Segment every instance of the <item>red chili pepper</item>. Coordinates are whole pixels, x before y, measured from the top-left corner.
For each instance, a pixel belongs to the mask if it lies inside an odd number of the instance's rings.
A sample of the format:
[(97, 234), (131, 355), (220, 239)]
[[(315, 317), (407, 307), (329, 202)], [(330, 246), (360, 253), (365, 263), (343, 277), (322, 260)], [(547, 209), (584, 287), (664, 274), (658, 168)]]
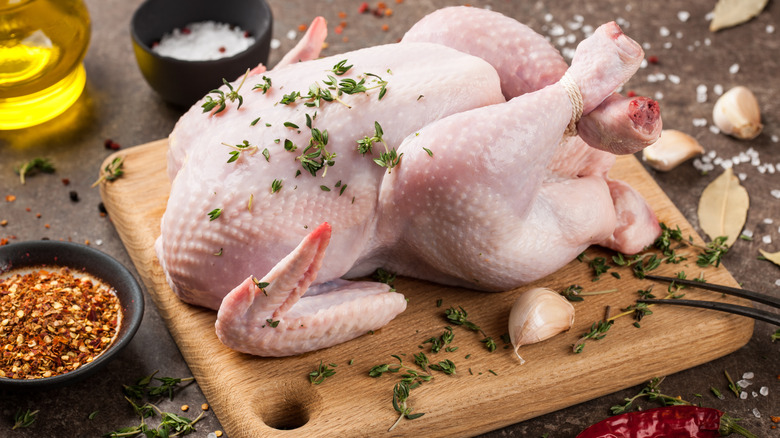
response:
[(716, 409), (685, 405), (679, 405), (650, 409), (645, 411), (631, 412), (613, 416), (591, 426), (579, 434), (576, 438), (634, 438), (660, 436), (671, 438), (677, 437), (681, 438), (685, 437), (696, 438), (725, 436), (736, 433), (748, 438), (757, 438), (753, 434), (736, 424), (736, 420)]

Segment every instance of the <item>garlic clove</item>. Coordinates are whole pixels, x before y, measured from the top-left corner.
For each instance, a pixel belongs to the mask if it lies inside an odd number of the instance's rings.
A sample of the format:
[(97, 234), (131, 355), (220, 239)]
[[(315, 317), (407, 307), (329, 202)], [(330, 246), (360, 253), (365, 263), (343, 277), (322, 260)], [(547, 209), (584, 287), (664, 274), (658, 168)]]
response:
[(517, 353), (520, 346), (539, 342), (547, 339), (571, 328), (574, 322), (574, 306), (558, 293), (547, 288), (534, 288), (523, 293), (517, 298), (511, 309), (509, 319), (509, 332), (510, 340), (514, 347), (514, 351), (522, 365), (526, 361)]
[(677, 130), (669, 129), (663, 130), (657, 141), (643, 150), (643, 160), (650, 166), (657, 170), (664, 171), (668, 171), (691, 158), (704, 153), (704, 150), (697, 140), (689, 135)]
[(724, 133), (745, 140), (753, 139), (760, 134), (763, 128), (761, 121), (760, 109), (755, 95), (747, 88), (743, 86), (738, 86), (731, 89), (725, 93), (717, 100), (713, 109), (713, 123)]

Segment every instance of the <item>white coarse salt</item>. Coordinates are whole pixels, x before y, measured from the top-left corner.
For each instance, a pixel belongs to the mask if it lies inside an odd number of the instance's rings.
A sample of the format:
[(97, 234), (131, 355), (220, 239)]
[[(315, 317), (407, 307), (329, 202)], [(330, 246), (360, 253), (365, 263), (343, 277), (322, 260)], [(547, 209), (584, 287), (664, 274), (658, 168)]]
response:
[(740, 181), (745, 181), (747, 177), (747, 174), (745, 173), (740, 173), (739, 172), (738, 177)]
[(708, 128), (711, 133), (716, 134), (716, 135), (720, 133), (720, 129), (716, 126), (714, 125), (710, 125)]
[(677, 14), (678, 19), (682, 22), (687, 22), (690, 17), (690, 13), (687, 11), (679, 11)]
[(764, 220), (763, 218), (763, 223), (766, 224), (771, 224), (773, 223), (773, 219), (771, 218), (765, 218)]
[(760, 418), (761, 416), (761, 414), (757, 407), (752, 410), (753, 415), (757, 418)]
[(770, 141), (777, 143), (779, 140), (780, 142), (780, 137), (777, 135), (771, 135), (770, 139), (772, 140)]
[(555, 37), (559, 36), (563, 36), (565, 33), (565, 29), (559, 24), (554, 24), (548, 33), (551, 36)]
[(675, 33), (676, 38), (678, 39), (682, 39), (683, 37), (683, 33), (679, 31)]
[(290, 40), (293, 40), (297, 38), (297, 33), (295, 30), (291, 29), (286, 33), (286, 37)]
[(762, 238), (762, 242), (765, 244), (771, 244), (772, 242), (772, 237), (769, 235), (764, 235)]
[(713, 87), (713, 92), (717, 95), (722, 95), (724, 91), (724, 87), (720, 84), (715, 84)]
[(659, 28), (659, 33), (662, 37), (666, 37), (670, 35), (670, 30), (667, 28), (663, 26)]
[(744, 400), (747, 399), (748, 393), (744, 391), (743, 391), (741, 392), (740, 393), (740, 399)]
[(281, 48), (281, 42), (279, 39), (275, 38), (273, 38), (270, 43), (270, 48), (274, 50), (279, 48), (280, 46)]
[(214, 60), (232, 56), (244, 51), (254, 43), (255, 39), (239, 28), (228, 24), (211, 21), (190, 23), (182, 29), (176, 28), (170, 33), (164, 34), (159, 42), (153, 45), (152, 50), (159, 55), (187, 61), (201, 61)]
[(744, 229), (742, 233), (744, 235), (749, 238), (752, 238), (753, 236), (753, 231), (748, 229)]
[(676, 85), (681, 83), (681, 80), (679, 76), (670, 74), (668, 77), (669, 82), (670, 82)]
[(674, 45), (670, 42), (667, 42), (663, 44), (663, 48), (667, 49), (671, 49), (673, 46)]
[(709, 12), (704, 16), (705, 20), (706, 21), (711, 21), (714, 17), (714, 12)]
[(775, 282), (775, 286), (776, 286), (780, 287), (780, 279), (777, 279)]
[(549, 13), (548, 13), (544, 15), (544, 21), (548, 23), (552, 21), (553, 19), (553, 15)]
[(766, 386), (762, 386), (760, 389), (759, 393), (763, 396), (767, 396), (769, 393), (769, 388)]
[(729, 68), (729, 73), (731, 74), (735, 74), (739, 72), (739, 68), (740, 68), (739, 64), (735, 63), (736, 64), (732, 64)]
[(772, 34), (770, 33), (774, 33), (775, 29), (774, 25), (768, 24), (765, 29), (766, 29), (766, 32)]
[(759, 394), (757, 392), (753, 391), (752, 390), (751, 395), (754, 398), (758, 397)]
[(663, 93), (660, 91), (658, 91), (654, 93), (654, 99), (658, 101), (658, 100), (662, 100), (664, 97)]
[(708, 125), (707, 119), (703, 118), (694, 118), (692, 121), (694, 127), (704, 127)]
[(752, 372), (744, 372), (742, 376), (743, 379), (753, 379), (754, 377), (754, 373)]
[(780, 189), (774, 189), (772, 190), (771, 190), (770, 194), (774, 197), (778, 199), (780, 199)]

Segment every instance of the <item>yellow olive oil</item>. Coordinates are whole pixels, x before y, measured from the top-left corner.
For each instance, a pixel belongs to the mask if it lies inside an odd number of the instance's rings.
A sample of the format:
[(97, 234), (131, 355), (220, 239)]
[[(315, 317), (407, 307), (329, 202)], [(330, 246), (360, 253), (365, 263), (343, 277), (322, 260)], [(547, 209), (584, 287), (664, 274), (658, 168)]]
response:
[(90, 40), (90, 24), (88, 11), (81, 0), (0, 0), (0, 129), (17, 129), (32, 126), (56, 117), (72, 105), (80, 97), (86, 82), (86, 74), (82, 64)]

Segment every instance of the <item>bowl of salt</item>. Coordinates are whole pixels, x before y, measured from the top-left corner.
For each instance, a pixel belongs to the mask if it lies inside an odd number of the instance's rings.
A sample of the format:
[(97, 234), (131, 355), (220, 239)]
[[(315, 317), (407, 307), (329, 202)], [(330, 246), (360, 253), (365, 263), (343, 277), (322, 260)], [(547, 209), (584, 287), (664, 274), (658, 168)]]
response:
[(264, 0), (148, 0), (135, 11), (131, 21), (131, 32), (135, 56), (141, 73), (152, 88), (167, 102), (182, 107), (191, 106), (210, 91), (222, 85), (224, 80), (232, 81), (244, 75), (247, 70), (266, 63), (269, 55), (273, 21), (271, 10)]

